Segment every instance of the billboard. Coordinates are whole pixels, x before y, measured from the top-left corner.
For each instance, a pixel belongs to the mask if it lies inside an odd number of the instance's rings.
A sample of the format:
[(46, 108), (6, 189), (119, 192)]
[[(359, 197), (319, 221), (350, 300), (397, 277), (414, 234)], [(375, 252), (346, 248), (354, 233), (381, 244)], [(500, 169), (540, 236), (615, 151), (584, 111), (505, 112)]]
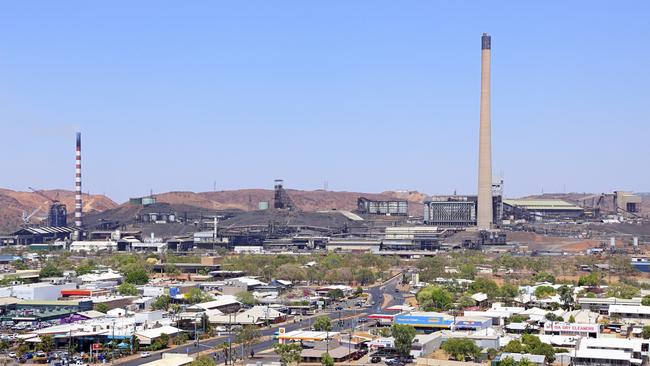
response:
[(600, 324), (583, 324), (575, 323), (553, 322), (546, 322), (544, 325), (544, 332), (557, 332), (580, 333), (599, 333), (600, 329)]
[(417, 327), (450, 327), (453, 323), (453, 318), (448, 318), (441, 315), (435, 315), (431, 316), (427, 315), (417, 315), (402, 314), (395, 316), (395, 323), (399, 324), (410, 325)]

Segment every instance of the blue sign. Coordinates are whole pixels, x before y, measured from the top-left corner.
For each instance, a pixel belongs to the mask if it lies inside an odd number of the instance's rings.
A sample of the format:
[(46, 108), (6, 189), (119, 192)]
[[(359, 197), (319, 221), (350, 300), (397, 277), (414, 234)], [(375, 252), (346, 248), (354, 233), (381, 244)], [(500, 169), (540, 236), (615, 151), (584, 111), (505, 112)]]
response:
[(433, 316), (411, 315), (406, 315), (397, 315), (395, 318), (395, 323), (400, 324), (417, 326), (426, 327), (450, 327), (453, 323), (453, 319), (449, 318), (445, 319), (444, 317), (440, 316)]

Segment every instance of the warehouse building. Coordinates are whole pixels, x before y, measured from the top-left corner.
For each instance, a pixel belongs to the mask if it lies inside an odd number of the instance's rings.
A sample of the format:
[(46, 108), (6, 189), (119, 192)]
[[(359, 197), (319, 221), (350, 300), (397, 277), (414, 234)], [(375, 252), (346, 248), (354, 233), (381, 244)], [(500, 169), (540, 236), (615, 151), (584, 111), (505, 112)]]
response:
[(514, 219), (523, 219), (529, 221), (538, 221), (564, 219), (575, 219), (584, 216), (584, 209), (580, 207), (562, 200), (550, 199), (507, 199), (503, 201), (504, 212), (505, 216)]
[(408, 216), (408, 201), (404, 200), (371, 200), (361, 196), (357, 201), (357, 212), (361, 214), (394, 216)]

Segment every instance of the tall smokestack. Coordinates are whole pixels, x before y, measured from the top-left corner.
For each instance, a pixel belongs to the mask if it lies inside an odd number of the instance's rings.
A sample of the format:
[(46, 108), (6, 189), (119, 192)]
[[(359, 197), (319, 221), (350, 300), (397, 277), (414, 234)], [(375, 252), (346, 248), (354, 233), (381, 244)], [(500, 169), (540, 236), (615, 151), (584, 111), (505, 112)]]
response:
[(492, 192), (491, 142), (490, 80), (491, 46), (491, 38), (487, 33), (483, 33), (481, 40), (482, 49), (481, 54), (481, 81), (480, 114), (479, 169), (478, 178), (478, 210), (477, 225), (479, 230), (487, 230), (491, 228), (493, 223)]
[(81, 229), (82, 223), (82, 196), (81, 173), (81, 133), (77, 131), (76, 138), (76, 155), (75, 178), (75, 229)]

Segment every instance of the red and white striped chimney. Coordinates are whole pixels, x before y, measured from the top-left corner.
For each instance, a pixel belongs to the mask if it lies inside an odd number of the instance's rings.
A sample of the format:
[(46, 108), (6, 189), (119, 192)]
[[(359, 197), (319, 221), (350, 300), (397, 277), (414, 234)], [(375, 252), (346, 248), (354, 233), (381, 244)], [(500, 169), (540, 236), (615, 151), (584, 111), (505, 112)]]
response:
[(82, 223), (82, 196), (81, 173), (81, 133), (77, 131), (76, 138), (76, 156), (75, 179), (75, 228), (81, 229)]

